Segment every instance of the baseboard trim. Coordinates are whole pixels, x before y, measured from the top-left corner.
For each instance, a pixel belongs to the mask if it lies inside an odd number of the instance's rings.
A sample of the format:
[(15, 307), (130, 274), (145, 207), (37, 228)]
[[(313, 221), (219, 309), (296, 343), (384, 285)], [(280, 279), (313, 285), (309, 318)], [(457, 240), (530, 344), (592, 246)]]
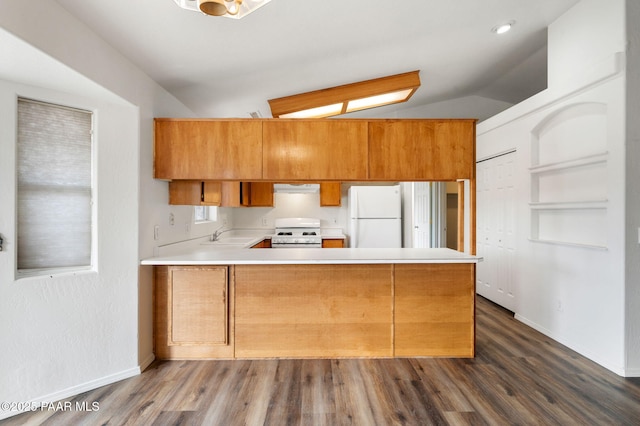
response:
[(141, 373), (146, 370), (146, 368), (150, 366), (153, 362), (155, 359), (155, 355), (152, 353), (150, 353), (140, 364), (139, 371), (140, 369), (139, 373)]
[[(51, 403), (66, 399), (91, 390), (139, 375), (143, 369), (140, 365), (136, 367), (129, 369), (110, 375), (74, 386), (31, 400), (27, 405), (38, 406), (44, 403)], [(20, 411), (0, 411), (0, 420), (15, 416), (29, 410), (22, 410)]]
[(640, 377), (640, 368), (627, 368), (629, 369), (625, 369), (625, 372), (624, 377), (629, 378), (633, 378)]
[(598, 364), (604, 368), (622, 377), (628, 377), (629, 371), (625, 371), (625, 369), (618, 366), (614, 367), (603, 361), (584, 348), (574, 345), (567, 339), (562, 336), (558, 335), (518, 314), (515, 314), (514, 318), (519, 321), (547, 336), (561, 344), (577, 352), (586, 358)]

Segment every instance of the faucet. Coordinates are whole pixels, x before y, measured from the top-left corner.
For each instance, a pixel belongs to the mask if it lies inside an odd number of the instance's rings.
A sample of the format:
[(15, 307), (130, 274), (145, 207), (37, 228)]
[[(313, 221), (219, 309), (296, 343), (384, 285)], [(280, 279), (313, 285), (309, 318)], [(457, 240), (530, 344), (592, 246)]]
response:
[(211, 235), (210, 240), (212, 242), (218, 241), (219, 238), (222, 233), (227, 231), (223, 231), (222, 229), (224, 226), (223, 224), (221, 227), (214, 231), (215, 232)]

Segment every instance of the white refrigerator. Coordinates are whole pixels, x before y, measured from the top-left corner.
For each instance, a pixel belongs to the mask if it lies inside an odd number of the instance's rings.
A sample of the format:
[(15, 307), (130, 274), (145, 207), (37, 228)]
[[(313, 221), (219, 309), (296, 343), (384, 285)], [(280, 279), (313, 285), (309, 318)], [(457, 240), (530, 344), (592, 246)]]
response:
[(350, 219), (350, 248), (402, 248), (401, 203), (401, 192), (399, 184), (394, 186), (353, 186), (349, 188), (348, 204)]

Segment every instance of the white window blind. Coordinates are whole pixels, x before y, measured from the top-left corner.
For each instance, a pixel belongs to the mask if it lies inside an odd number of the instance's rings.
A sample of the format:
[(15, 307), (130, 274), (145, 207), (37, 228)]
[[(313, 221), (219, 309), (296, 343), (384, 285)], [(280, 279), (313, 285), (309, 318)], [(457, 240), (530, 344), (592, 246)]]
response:
[(18, 99), (17, 165), (18, 269), (21, 273), (33, 270), (91, 266), (92, 212), (92, 112), (25, 99)]

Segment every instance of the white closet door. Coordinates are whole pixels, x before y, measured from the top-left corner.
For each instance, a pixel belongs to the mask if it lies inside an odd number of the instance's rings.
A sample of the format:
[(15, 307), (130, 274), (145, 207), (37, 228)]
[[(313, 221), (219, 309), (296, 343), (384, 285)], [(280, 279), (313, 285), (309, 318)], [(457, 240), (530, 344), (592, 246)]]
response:
[(413, 214), (413, 248), (427, 248), (431, 247), (430, 223), (430, 213), (431, 209), (430, 202), (430, 182), (416, 182), (412, 184), (414, 205)]
[(516, 299), (514, 278), (515, 256), (515, 196), (514, 169), (516, 152), (503, 155), (477, 163), (477, 203), (476, 210), (477, 254), (483, 257), (484, 261), (478, 264), (476, 289), (479, 294), (514, 312)]

